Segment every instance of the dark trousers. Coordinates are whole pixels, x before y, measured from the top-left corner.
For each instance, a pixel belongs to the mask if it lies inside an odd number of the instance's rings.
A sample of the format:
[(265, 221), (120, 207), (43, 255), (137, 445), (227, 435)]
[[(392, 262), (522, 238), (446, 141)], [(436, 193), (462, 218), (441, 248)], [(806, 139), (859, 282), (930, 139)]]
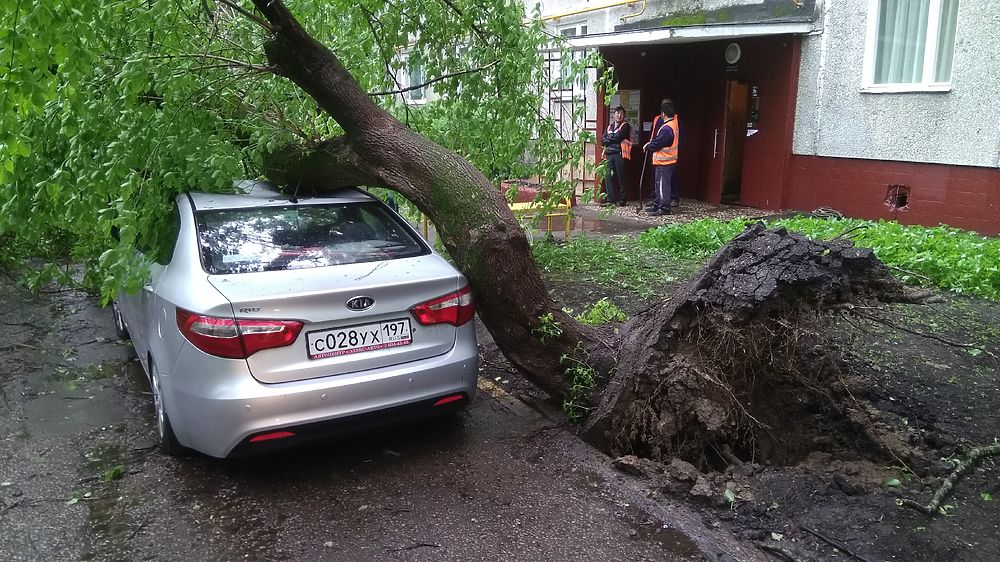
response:
[(653, 165), (654, 173), (654, 189), (652, 206), (662, 210), (669, 211), (671, 207), (671, 202), (678, 198), (674, 184), (674, 174), (676, 165), (671, 165), (657, 166)]
[(610, 154), (606, 156), (608, 162), (607, 171), (605, 179), (606, 200), (611, 203), (624, 203), (626, 199), (625, 164), (624, 159), (621, 154)]

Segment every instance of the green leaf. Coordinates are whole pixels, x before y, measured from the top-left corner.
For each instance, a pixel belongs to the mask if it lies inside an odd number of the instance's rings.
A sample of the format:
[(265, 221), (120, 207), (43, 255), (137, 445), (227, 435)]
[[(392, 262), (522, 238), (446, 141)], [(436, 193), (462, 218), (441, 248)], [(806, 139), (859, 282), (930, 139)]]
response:
[(119, 464), (106, 471), (102, 474), (102, 480), (107, 481), (112, 481), (116, 480), (121, 479), (124, 473), (124, 465)]
[(731, 488), (726, 488), (723, 493), (723, 497), (731, 504), (735, 503), (738, 500), (737, 495)]
[(895, 478), (890, 478), (885, 481), (885, 486), (890, 487), (899, 487), (901, 486), (901, 482), (899, 479)]

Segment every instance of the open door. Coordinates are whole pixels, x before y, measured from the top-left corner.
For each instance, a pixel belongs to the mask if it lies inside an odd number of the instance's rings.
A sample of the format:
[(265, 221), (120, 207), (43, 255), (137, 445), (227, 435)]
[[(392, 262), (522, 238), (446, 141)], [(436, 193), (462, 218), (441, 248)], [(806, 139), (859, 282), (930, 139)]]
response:
[(749, 103), (749, 94), (750, 88), (748, 84), (732, 80), (727, 82), (727, 88), (723, 150), (722, 201), (732, 203), (738, 202), (742, 199), (740, 194), (742, 173), (743, 150), (747, 129), (747, 118)]

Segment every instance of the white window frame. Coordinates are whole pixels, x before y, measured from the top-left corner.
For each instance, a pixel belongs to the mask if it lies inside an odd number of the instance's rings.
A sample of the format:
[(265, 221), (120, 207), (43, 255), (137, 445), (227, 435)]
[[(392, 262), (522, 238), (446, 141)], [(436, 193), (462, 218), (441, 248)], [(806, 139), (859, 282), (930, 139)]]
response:
[[(407, 104), (414, 105), (422, 105), (427, 103), (429, 94), (429, 87), (425, 86), (418, 90), (409, 90), (404, 93), (404, 99)], [(413, 70), (407, 58), (404, 68), (407, 88), (414, 86), (412, 82)], [(423, 65), (418, 65), (422, 83), (426, 82), (426, 78)], [(415, 98), (411, 95), (417, 91), (421, 92), (421, 97)]]
[[(588, 34), (588, 21), (580, 21), (575, 23), (559, 26), (556, 32), (562, 37), (568, 39), (577, 38)], [(589, 72), (582, 80), (575, 83), (573, 89), (565, 88), (558, 89), (560, 101), (570, 101), (583, 97), (583, 90), (589, 86)], [(585, 51), (580, 51), (572, 50), (569, 54), (575, 58), (582, 55), (577, 54)], [(563, 75), (562, 59), (560, 59), (559, 75), (561, 80)], [(572, 34), (566, 34), (565, 31), (572, 31)], [(576, 96), (572, 95), (575, 90)]]
[(880, 0), (869, 0), (865, 49), (863, 64), (863, 83), (861, 91), (867, 93), (939, 92), (949, 92), (952, 88), (951, 81), (943, 82), (926, 81), (927, 77), (934, 78), (942, 5), (941, 0), (930, 0), (922, 75), (925, 81), (917, 83), (878, 84), (874, 82), (875, 61), (878, 37), (878, 20)]

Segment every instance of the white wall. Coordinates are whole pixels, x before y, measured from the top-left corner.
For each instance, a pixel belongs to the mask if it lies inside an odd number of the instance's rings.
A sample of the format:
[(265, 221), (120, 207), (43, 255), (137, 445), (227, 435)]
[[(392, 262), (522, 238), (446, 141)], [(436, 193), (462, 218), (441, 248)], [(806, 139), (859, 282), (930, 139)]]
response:
[(947, 92), (861, 93), (869, 0), (825, 0), (822, 33), (804, 38), (798, 92), (793, 152), (797, 154), (992, 167), (1000, 167), (1000, 65), (996, 54), (1000, 38), (1000, 8), (996, 0), (960, 0), (957, 25), (951, 90)]

